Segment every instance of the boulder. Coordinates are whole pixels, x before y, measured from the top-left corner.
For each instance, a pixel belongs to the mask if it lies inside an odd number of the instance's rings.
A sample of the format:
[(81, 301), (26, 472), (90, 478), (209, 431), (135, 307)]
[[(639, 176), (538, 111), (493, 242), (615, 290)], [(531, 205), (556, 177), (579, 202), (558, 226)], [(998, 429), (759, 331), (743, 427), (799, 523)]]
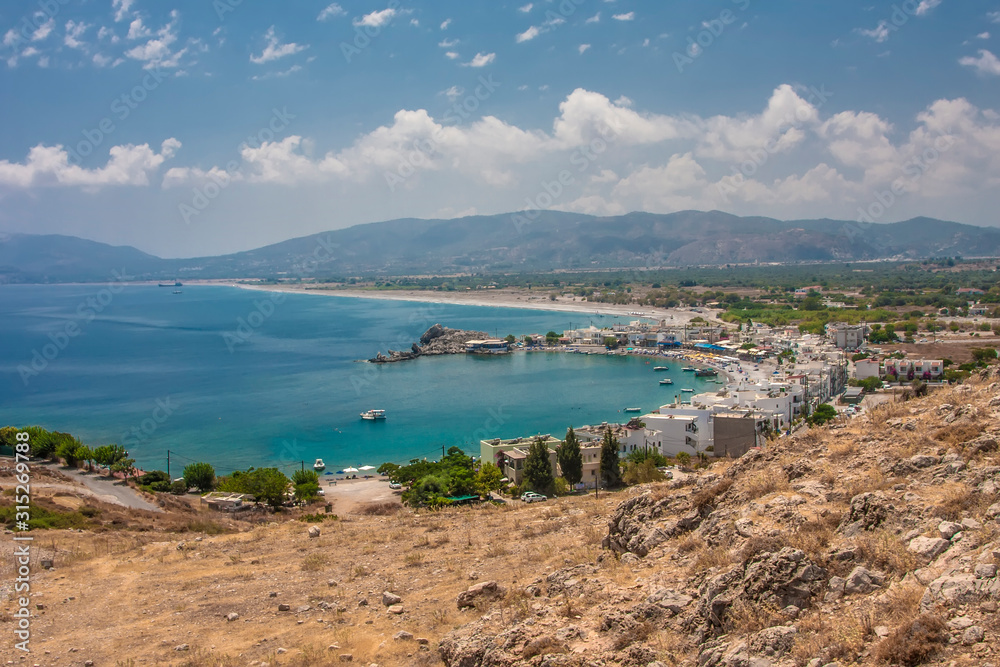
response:
[(909, 459), (909, 463), (914, 467), (919, 469), (928, 468), (938, 464), (940, 460), (937, 456), (922, 454), (918, 454), (913, 456)]
[(476, 599), (480, 597), (492, 597), (500, 594), (502, 589), (498, 586), (497, 581), (489, 581), (478, 583), (470, 587), (465, 591), (459, 594), (457, 598), (457, 607), (461, 609), (474, 606)]
[(310, 538), (318, 538), (320, 535), (320, 531), (319, 527), (315, 526), (310, 526), (308, 530), (308, 534)]
[(401, 630), (393, 636), (394, 641), (409, 641), (413, 640), (414, 636), (413, 634), (405, 630)]
[(851, 499), (849, 512), (841, 522), (839, 529), (847, 533), (849, 527), (853, 527), (854, 531), (863, 530), (870, 531), (882, 525), (886, 519), (892, 507), (887, 501), (884, 495), (878, 492), (866, 492), (855, 496)]
[(391, 614), (399, 615), (404, 613), (404, 606), (401, 604), (395, 604), (387, 607), (387, 612)]
[(235, 621), (239, 619), (239, 614), (234, 612), (230, 613), (226, 615), (226, 620), (230, 622), (231, 622)]
[(669, 589), (661, 588), (651, 595), (647, 597), (646, 603), (658, 605), (668, 610), (674, 615), (680, 614), (694, 599), (689, 596)]
[(947, 521), (941, 521), (938, 526), (938, 531), (941, 537), (946, 540), (951, 540), (955, 535), (963, 530), (963, 526), (958, 523)]
[(971, 626), (965, 630), (962, 636), (962, 644), (967, 646), (982, 642), (984, 638), (984, 632), (982, 628), (978, 626)]
[(933, 538), (920, 536), (915, 538), (908, 543), (908, 550), (928, 560), (932, 560), (949, 548), (950, 544), (948, 540), (941, 538)]
[(388, 591), (384, 591), (382, 595), (382, 602), (384, 606), (388, 607), (394, 605), (400, 604), (402, 602), (402, 598), (395, 594)]
[(854, 568), (846, 580), (844, 590), (845, 594), (867, 594), (881, 587), (884, 582), (884, 575), (878, 572), (871, 571), (863, 567), (859, 566)]
[(974, 572), (978, 579), (987, 579), (995, 577), (997, 573), (997, 566), (994, 564), (981, 563), (976, 565)]

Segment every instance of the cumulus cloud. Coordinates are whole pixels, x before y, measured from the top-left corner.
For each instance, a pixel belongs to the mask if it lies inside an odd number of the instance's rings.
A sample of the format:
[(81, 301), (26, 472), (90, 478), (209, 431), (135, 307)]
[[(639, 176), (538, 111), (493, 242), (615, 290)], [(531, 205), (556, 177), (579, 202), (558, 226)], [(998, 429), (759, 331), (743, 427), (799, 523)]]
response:
[(64, 43), (67, 47), (77, 49), (82, 49), (87, 46), (80, 39), (91, 25), (81, 22), (78, 23), (70, 19), (65, 25)]
[(541, 34), (541, 29), (536, 26), (531, 26), (523, 32), (516, 35), (516, 42), (519, 43), (532, 40)]
[(354, 21), (354, 25), (377, 28), (380, 28), (388, 24), (398, 13), (396, 9), (392, 8), (387, 8), (383, 10), (374, 11), (359, 18)]
[(578, 54), (582, 54), (586, 51), (591, 48), (591, 44), (580, 44), (578, 47)]
[(327, 21), (333, 18), (346, 15), (347, 13), (345, 9), (335, 2), (326, 7), (318, 14), (317, 19), (319, 21)]
[(527, 4), (522, 6), (518, 8), (518, 11), (524, 13), (530, 13), (534, 6), (531, 2)]
[(257, 64), (262, 64), (276, 60), (287, 56), (296, 54), (308, 48), (308, 45), (300, 45), (294, 42), (281, 44), (276, 32), (275, 26), (270, 26), (265, 35), (265, 40), (266, 44), (260, 55), (250, 55), (250, 62)]
[(619, 21), (630, 21), (634, 20), (635, 16), (635, 12), (629, 12), (627, 13), (616, 14), (612, 16), (613, 19)]
[(0, 161), (0, 185), (19, 188), (66, 186), (76, 186), (94, 189), (109, 186), (144, 186), (150, 184), (150, 175), (160, 167), (164, 161), (172, 157), (182, 144), (177, 140), (172, 138), (163, 141), (158, 153), (147, 144), (113, 146), (109, 151), (109, 159), (103, 167), (87, 169), (72, 163), (70, 153), (62, 145), (48, 146), (40, 144), (31, 149), (24, 163), (12, 163), (6, 160)]
[[(181, 59), (188, 51), (188, 45), (174, 52), (173, 45), (178, 41), (177, 26), (180, 14), (175, 9), (170, 13), (171, 21), (156, 32), (154, 36), (146, 42), (125, 51), (125, 57), (143, 62), (145, 70), (155, 67), (170, 69), (178, 67)], [(130, 35), (134, 22), (130, 27)]]
[(916, 15), (923, 15), (927, 13), (931, 10), (940, 5), (943, 0), (921, 0), (921, 1), (916, 10)]
[(978, 57), (964, 57), (959, 60), (960, 65), (974, 68), (979, 74), (1000, 76), (1000, 60), (991, 52), (982, 48), (978, 53)]
[(466, 66), (477, 68), (484, 67), (491, 64), (496, 60), (496, 53), (477, 53), (470, 62), (463, 64)]
[(126, 19), (135, 0), (112, 0), (112, 7), (115, 11), (114, 19), (116, 22), (120, 22)]

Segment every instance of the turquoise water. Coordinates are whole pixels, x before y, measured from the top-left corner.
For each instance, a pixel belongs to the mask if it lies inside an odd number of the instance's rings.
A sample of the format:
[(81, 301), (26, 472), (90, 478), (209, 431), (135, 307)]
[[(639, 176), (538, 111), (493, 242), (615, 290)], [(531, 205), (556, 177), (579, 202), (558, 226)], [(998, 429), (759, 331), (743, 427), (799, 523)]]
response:
[[(379, 366), (355, 362), (380, 350), (405, 348), (432, 324), (487, 331), (492, 335), (535, 333), (617, 321), (611, 317), (517, 309), (416, 303), (309, 295), (280, 295), (220, 286), (184, 286), (182, 295), (156, 286), (0, 286), (0, 424), (36, 424), (77, 435), (89, 444), (123, 443), (142, 468), (165, 468), (168, 449), (172, 452), (172, 473), (191, 460), (208, 460), (220, 471), (263, 465), (294, 467), (323, 457), (329, 469), (439, 456), (443, 448), (457, 445), (477, 455), (479, 439), (565, 432), (567, 426), (626, 420), (625, 407), (657, 408), (685, 388), (712, 386), (680, 371), (681, 363), (670, 362), (669, 373), (654, 373), (645, 358), (551, 353), (520, 353), (496, 358), (447, 356)], [(361, 421), (359, 413), (375, 407), (388, 410), (386, 422)], [(672, 376), (674, 386), (659, 386), (658, 378)]]

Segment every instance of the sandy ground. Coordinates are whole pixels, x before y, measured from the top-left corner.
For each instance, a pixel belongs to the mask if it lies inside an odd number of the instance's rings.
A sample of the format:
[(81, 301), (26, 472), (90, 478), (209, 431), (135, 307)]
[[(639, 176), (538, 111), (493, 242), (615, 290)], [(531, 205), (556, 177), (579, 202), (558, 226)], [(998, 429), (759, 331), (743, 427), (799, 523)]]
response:
[(660, 320), (667, 320), (668, 324), (682, 325), (699, 316), (709, 321), (718, 322), (718, 312), (703, 308), (701, 314), (690, 310), (654, 308), (649, 306), (609, 304), (583, 301), (581, 297), (560, 297), (553, 302), (547, 295), (538, 295), (524, 289), (500, 290), (481, 290), (446, 292), (411, 290), (382, 291), (333, 288), (329, 289), (317, 286), (267, 285), (255, 285), (239, 284), (239, 288), (342, 297), (449, 304), (526, 309), (618, 316), (627, 316), (642, 312), (642, 317)]
[(389, 489), (389, 479), (382, 477), (373, 479), (339, 480), (335, 484), (324, 480), (321, 485), (327, 502), (333, 503), (333, 512), (339, 515), (344, 515), (354, 512), (361, 506), (372, 503), (399, 502), (401, 491)]

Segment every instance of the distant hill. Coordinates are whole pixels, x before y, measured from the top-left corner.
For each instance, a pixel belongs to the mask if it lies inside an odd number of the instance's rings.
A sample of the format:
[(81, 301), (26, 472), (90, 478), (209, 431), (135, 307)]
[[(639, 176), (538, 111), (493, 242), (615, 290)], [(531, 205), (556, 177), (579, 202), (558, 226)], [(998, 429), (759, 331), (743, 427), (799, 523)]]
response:
[(541, 271), (565, 269), (673, 267), (735, 263), (845, 261), (884, 259), (912, 259), (946, 256), (1000, 256), (1000, 230), (926, 218), (863, 227), (853, 222), (826, 219), (782, 221), (763, 217), (741, 217), (717, 211), (685, 211), (669, 214), (632, 213), (614, 217), (599, 217), (546, 210), (531, 217), (521, 213), (442, 220), (404, 219), (368, 224), (293, 239), (249, 251), (220, 256), (175, 260), (160, 259), (129, 247), (116, 247), (66, 236), (0, 235), (0, 282), (53, 282), (107, 280), (111, 269), (124, 267), (139, 279), (167, 279), (428, 274), (432, 273)]

